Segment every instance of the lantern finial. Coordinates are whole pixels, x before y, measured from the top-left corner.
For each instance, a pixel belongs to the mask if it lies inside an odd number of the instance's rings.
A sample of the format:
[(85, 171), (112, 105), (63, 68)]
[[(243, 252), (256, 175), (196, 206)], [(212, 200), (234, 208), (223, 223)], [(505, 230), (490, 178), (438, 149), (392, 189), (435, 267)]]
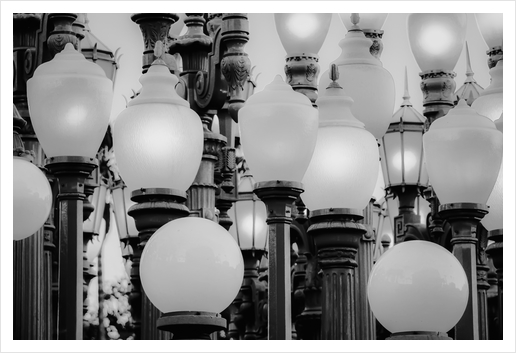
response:
[(350, 31), (356, 30), (360, 30), (360, 27), (358, 26), (359, 20), (360, 22), (360, 17), (358, 13), (352, 13), (350, 17), (351, 19), (352, 25), (353, 25)]
[(328, 89), (333, 88), (337, 88), (342, 89), (342, 88), (338, 83), (337, 81), (339, 77), (339, 72), (338, 68), (336, 64), (331, 64), (331, 66), (329, 74), (330, 78), (332, 81), (327, 88)]

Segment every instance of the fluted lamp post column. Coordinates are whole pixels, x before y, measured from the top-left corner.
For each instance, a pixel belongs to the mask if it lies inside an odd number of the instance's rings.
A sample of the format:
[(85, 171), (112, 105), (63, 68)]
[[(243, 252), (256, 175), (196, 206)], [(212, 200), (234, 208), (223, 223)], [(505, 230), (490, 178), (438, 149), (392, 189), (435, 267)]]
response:
[(496, 129), (495, 124), (485, 116), (478, 115), (474, 109), (469, 107), (463, 99), (447, 115), (434, 122), (423, 138), (426, 163), (430, 182), (440, 200), (439, 215), (451, 224), (453, 252), (465, 269), (469, 284), (470, 298), (465, 312), (455, 329), (456, 339), (479, 339), (476, 262), (477, 252), (477, 240), (474, 230), (483, 217), (489, 212), (486, 203), (494, 187), (502, 159), (502, 133)]
[(56, 55), (53, 60), (39, 66), (28, 83), (28, 103), (35, 131), (47, 156), (46, 167), (57, 177), (60, 186), (58, 198), (59, 204), (60, 235), (59, 285), (60, 291), (58, 309), (58, 339), (82, 339), (82, 304), (83, 298), (82, 285), (83, 249), (82, 238), (83, 214), (82, 205), (85, 198), (84, 184), (89, 175), (97, 166), (96, 154), (107, 129), (112, 100), (112, 83), (98, 65), (89, 62), (68, 43), (62, 52)]
[(376, 141), (373, 135), (364, 128), (364, 124), (357, 120), (351, 113), (352, 100), (336, 82), (338, 75), (334, 64), (331, 71), (333, 81), (317, 102), (319, 109), (319, 126), (315, 151), (303, 180), (306, 189), (303, 199), (307, 207), (311, 210), (310, 219), (312, 223), (307, 232), (313, 237), (323, 273), (322, 298), (322, 339), (357, 339), (356, 319), (355, 270), (357, 264), (355, 257), (363, 234), (367, 231), (364, 224), (357, 222), (363, 218), (363, 209), (367, 206), (375, 187), (378, 175), (378, 163), (379, 155)]
[(291, 294), (290, 263), (290, 228), (293, 203), (303, 191), (301, 181), (310, 161), (315, 146), (318, 114), (308, 98), (296, 92), (277, 75), (273, 82), (262, 91), (250, 97), (243, 108), (239, 112), (239, 124), (242, 147), (245, 152), (246, 159), (256, 181), (254, 192), (267, 206), (267, 215), (269, 252), (268, 327), (269, 339), (279, 340), (292, 339), (290, 298)]

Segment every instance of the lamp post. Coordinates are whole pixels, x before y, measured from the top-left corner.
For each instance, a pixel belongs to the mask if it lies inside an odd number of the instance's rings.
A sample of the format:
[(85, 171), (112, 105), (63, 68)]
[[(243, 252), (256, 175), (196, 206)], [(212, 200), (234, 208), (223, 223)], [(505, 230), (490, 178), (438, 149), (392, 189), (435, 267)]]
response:
[[(473, 230), (488, 212), (486, 203), (495, 183), (502, 157), (502, 137), (492, 121), (485, 117), (479, 115), (462, 100), (446, 116), (434, 122), (423, 138), (426, 162), (430, 180), (441, 203), (438, 214), (451, 224), (452, 230), (453, 253), (464, 267), (470, 287), (470, 298), (464, 315), (456, 326), (456, 339), (479, 339), (476, 265), (477, 249), (477, 239)], [(459, 138), (450, 138), (450, 136), (459, 136)]]
[[(382, 37), (384, 33), (382, 28), (388, 16), (388, 13), (361, 13), (360, 16), (360, 26), (364, 34), (367, 38), (371, 39), (372, 43), (370, 50), (371, 55), (372, 55), (380, 60), (381, 55), (383, 51), (383, 46)], [(351, 19), (351, 13), (339, 13), (339, 16), (342, 22), (348, 31), (352, 29), (353, 25)]]

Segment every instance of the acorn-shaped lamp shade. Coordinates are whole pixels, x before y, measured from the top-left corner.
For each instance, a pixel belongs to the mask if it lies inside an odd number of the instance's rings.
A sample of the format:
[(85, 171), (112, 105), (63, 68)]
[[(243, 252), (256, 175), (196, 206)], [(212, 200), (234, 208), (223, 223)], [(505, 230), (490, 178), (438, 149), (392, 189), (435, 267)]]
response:
[(292, 87), (284, 82), (279, 75), (264, 90), (251, 96), (239, 112), (239, 125), (242, 148), (247, 162), (256, 182), (277, 180), (301, 182), (314, 150), (317, 137), (318, 119), (318, 112), (307, 97), (300, 93), (293, 91)]
[(47, 178), (43, 172), (33, 164), (22, 158), (14, 158), (13, 165), (13, 230), (14, 240), (22, 240), (32, 235), (42, 228), (50, 213), (52, 206), (52, 193), (50, 185)]
[(373, 267), (368, 284), (368, 300), (376, 319), (389, 331), (393, 333), (417, 331), (446, 332), (453, 328), (463, 315), (468, 301), (468, 281), (462, 266), (456, 258), (444, 248), (436, 244), (426, 241), (415, 240), (398, 244), (381, 256)]
[(30, 114), (36, 135), (47, 157), (66, 156), (78, 156), (94, 158), (105, 135), (109, 123), (113, 93), (111, 80), (106, 77), (105, 73), (100, 66), (86, 60), (84, 56), (75, 50), (72, 44), (68, 43), (62, 51), (56, 55), (51, 61), (44, 63), (37, 68), (33, 76), (27, 83), (27, 97)]
[(202, 311), (214, 313), (219, 313), (229, 306), (239, 292), (243, 278), (244, 266), (241, 251), (231, 235), (222, 227), (216, 223), (203, 218), (191, 217), (186, 217), (169, 222), (157, 230), (148, 241), (142, 253), (140, 265), (141, 282), (146, 294), (150, 300), (161, 312), (166, 313), (182, 311)]

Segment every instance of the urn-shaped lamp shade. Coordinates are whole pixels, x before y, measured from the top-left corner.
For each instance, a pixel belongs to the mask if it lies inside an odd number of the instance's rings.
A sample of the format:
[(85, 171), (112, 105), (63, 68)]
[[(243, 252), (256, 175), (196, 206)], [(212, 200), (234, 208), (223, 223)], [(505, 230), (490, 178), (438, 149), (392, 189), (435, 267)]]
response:
[(184, 192), (189, 188), (195, 177), (201, 161), (203, 149), (203, 130), (199, 116), (190, 108), (188, 102), (177, 95), (175, 88), (178, 80), (165, 65), (155, 64), (139, 79), (142, 85), (141, 93), (129, 103), (127, 108), (119, 114), (114, 124), (113, 139), (117, 162), (120, 174), (130, 191), (142, 188), (169, 188)]
[(256, 182), (278, 180), (301, 182), (314, 150), (317, 137), (318, 117), (318, 111), (312, 107), (310, 100), (301, 93), (294, 92), (292, 88), (282, 80), (280, 76), (276, 76), (273, 82), (262, 91), (251, 96), (239, 113), (239, 125), (242, 148), (247, 162)]
[(476, 13), (475, 16), (478, 27), (485, 42), (489, 49), (496, 47), (503, 47), (503, 13)]
[[(345, 94), (351, 97), (354, 103), (351, 108), (352, 114), (365, 125), (365, 129), (372, 133), (376, 139), (380, 139), (386, 132), (393, 114), (395, 99), (395, 89), (393, 77), (383, 66), (380, 60), (370, 54), (371, 40), (364, 35), (362, 31), (349, 31), (339, 45), (342, 50), (340, 57), (331, 63), (337, 65), (340, 75), (337, 82), (344, 90)], [(319, 97), (323, 96), (327, 93), (325, 89), (330, 84), (329, 70), (322, 74), (319, 85)]]
[(238, 185), (238, 199), (234, 204), (230, 211), (230, 216), (234, 222), (229, 231), (241, 249), (246, 250), (252, 249), (265, 250), (267, 247), (268, 233), (268, 227), (266, 223), (267, 215), (266, 206), (253, 192), (254, 178), (249, 174), (245, 174), (241, 179)]
[(503, 229), (503, 162), (502, 164), (497, 179), (487, 203), (489, 207), (489, 212), (481, 221), (484, 227), (489, 231), (497, 229)]
[(503, 111), (503, 60), (500, 60), (495, 67), (491, 68), (489, 72), (491, 79), (490, 85), (484, 90), (471, 106), (476, 110), (478, 114), (486, 116), (494, 121), (500, 118)]
[(422, 71), (435, 70), (440, 70), (453, 71), (464, 46), (467, 24), (467, 15), (460, 13), (414, 13), (409, 15), (408, 20), (408, 34), (410, 46), (417, 63)]
[(43, 226), (50, 213), (52, 205), (52, 192), (46, 176), (38, 167), (22, 158), (14, 158), (13, 165), (13, 230), (14, 240), (20, 240), (28, 237), (35, 233)]
[[(387, 13), (360, 13), (359, 16), (360, 20), (359, 21), (359, 25), (362, 30), (381, 30), (383, 26), (388, 15)], [(346, 29), (349, 30), (351, 29), (353, 25), (351, 19), (351, 13), (339, 13), (339, 16)]]
[(288, 55), (303, 54), (317, 54), (322, 46), (328, 32), (331, 21), (332, 13), (275, 13), (274, 15), (276, 30), (283, 46)]
[(244, 264), (240, 248), (229, 233), (222, 227), (216, 223), (203, 218), (191, 217), (185, 217), (169, 222), (157, 230), (148, 241), (142, 253), (140, 265), (140, 273), (142, 285), (151, 302), (163, 313), (183, 311), (203, 311), (215, 313), (219, 313), (229, 306), (238, 293), (243, 279)]
[(362, 209), (366, 207), (372, 196), (378, 178), (379, 158), (377, 143), (373, 135), (364, 128), (364, 124), (357, 120), (351, 113), (352, 99), (344, 94), (343, 88), (328, 88), (325, 96), (319, 97), (317, 103), (319, 110), (319, 126), (316, 147), (303, 181), (305, 192), (302, 199), (309, 210), (329, 208), (343, 208)]
[(72, 44), (68, 43), (61, 53), (56, 54), (52, 60), (39, 66), (32, 77), (27, 83), (27, 97), (31, 119), (37, 136), (47, 157), (66, 156), (81, 156), (94, 158), (105, 134), (109, 123), (113, 93), (112, 89), (113, 83), (108, 79), (100, 66), (86, 60), (84, 56), (76, 51)]
[(462, 316), (468, 301), (468, 283), (466, 275), (459, 261), (443, 247), (427, 241), (414, 240), (396, 245), (382, 255), (372, 269), (368, 284), (368, 300), (374, 315), (383, 326), (392, 333), (416, 331), (428, 331), (445, 333), (455, 326)]
[(430, 183), (433, 187), (437, 196), (442, 204), (453, 203), (475, 203), (486, 204), (497, 178), (502, 160), (503, 145), (502, 140), (502, 133), (496, 129), (494, 122), (485, 117), (480, 115), (472, 108), (468, 107), (465, 101), (461, 100), (458, 105), (445, 116), (435, 121), (423, 136), (423, 142), (426, 164)]

